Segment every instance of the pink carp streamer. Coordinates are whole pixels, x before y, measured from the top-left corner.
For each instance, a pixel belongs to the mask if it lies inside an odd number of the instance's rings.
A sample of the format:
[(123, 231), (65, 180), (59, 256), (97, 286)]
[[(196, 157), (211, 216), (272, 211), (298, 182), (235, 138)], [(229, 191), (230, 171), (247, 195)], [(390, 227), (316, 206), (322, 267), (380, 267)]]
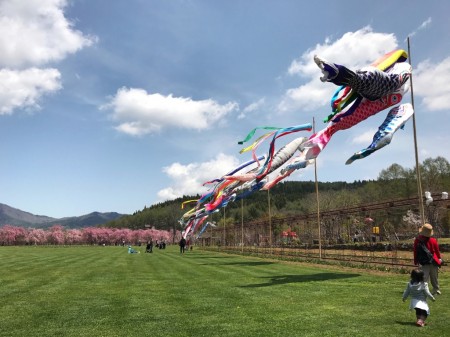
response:
[(316, 158), (328, 143), (333, 135), (338, 131), (348, 129), (356, 125), (371, 116), (387, 108), (400, 102), (403, 96), (403, 93), (394, 93), (389, 95), (382, 100), (373, 101), (365, 100), (363, 99), (353, 114), (343, 117), (336, 123), (332, 122), (324, 129), (311, 136), (309, 140), (303, 144), (303, 152), (305, 160)]

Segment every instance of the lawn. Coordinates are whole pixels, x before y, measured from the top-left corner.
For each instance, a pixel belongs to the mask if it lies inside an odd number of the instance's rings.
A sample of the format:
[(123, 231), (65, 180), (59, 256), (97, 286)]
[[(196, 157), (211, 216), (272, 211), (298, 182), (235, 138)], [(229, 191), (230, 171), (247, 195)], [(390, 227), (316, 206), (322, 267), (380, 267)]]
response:
[(448, 335), (450, 328), (450, 276), (445, 266), (440, 275), (443, 295), (431, 304), (431, 315), (425, 328), (414, 327), (414, 313), (408, 310), (408, 304), (401, 301), (402, 292), (409, 278), (404, 275), (275, 261), (196, 250), (180, 255), (176, 246), (146, 254), (142, 246), (140, 254), (128, 254), (125, 247), (91, 247), (0, 247), (0, 336), (127, 336), (331, 336), (428, 336), (442, 337)]

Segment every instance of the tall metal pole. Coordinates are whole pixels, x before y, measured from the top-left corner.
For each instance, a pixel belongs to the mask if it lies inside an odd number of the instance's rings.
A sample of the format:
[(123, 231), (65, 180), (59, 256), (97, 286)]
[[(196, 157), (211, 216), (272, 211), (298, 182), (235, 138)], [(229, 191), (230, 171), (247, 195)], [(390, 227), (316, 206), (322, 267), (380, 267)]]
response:
[(224, 237), (223, 242), (223, 246), (226, 246), (226, 221), (225, 210), (225, 206), (224, 208), (224, 222), (223, 233)]
[(244, 232), (243, 227), (244, 229), (244, 224), (243, 217), (244, 219), (243, 212), (244, 212), (243, 205), (243, 197), (241, 200), (241, 253), (243, 253), (244, 241)]
[[(319, 243), (319, 259), (322, 259), (322, 254), (321, 235), (320, 216), (320, 205), (319, 198), (318, 185), (317, 172), (317, 168), (316, 159), (314, 162), (315, 182), (316, 197), (317, 209), (317, 218)], [(313, 116), (313, 133), (315, 133), (315, 120)]]
[(269, 238), (270, 254), (272, 254), (272, 232), (271, 219), (271, 215), (270, 198), (270, 189), (268, 189), (268, 203), (269, 221)]
[[(412, 116), (413, 124), (414, 145), (415, 153), (416, 170), (417, 182), (419, 205), (421, 217), (422, 225), (426, 224), (425, 223), (425, 216), (423, 199), (423, 195), (421, 181), (421, 177), (419, 164), (417, 140), (416, 127), (415, 111), (414, 104), (414, 96), (413, 87), (412, 74), (411, 72), (410, 80), (411, 102), (414, 112)], [(408, 51), (408, 57), (410, 65), (412, 66), (410, 47), (410, 40), (409, 35), (407, 39)]]
[[(210, 242), (209, 246), (213, 246), (213, 226), (210, 225), (209, 228), (210, 226)], [(214, 245), (216, 245), (215, 239), (214, 241)]]

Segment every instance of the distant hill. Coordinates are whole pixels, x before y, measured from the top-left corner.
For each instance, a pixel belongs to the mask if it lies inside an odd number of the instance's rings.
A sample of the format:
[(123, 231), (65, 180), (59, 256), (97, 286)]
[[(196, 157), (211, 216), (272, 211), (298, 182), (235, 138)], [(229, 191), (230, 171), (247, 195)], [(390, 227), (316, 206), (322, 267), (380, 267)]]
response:
[(99, 212), (94, 212), (84, 215), (76, 217), (54, 218), (46, 216), (32, 214), (0, 203), (0, 227), (7, 225), (38, 228), (47, 228), (56, 225), (61, 225), (67, 228), (75, 228), (94, 227), (120, 218), (125, 215), (114, 212), (101, 213)]
[(0, 227), (6, 224), (18, 226), (27, 226), (31, 225), (35, 226), (57, 220), (54, 218), (46, 216), (36, 215), (11, 207), (5, 204), (0, 204)]
[(120, 214), (115, 212), (109, 212), (103, 213), (97, 212), (93, 212), (88, 214), (76, 217), (68, 217), (55, 220), (50, 222), (46, 224), (46, 227), (50, 227), (56, 224), (61, 225), (67, 228), (76, 228), (93, 227), (104, 224), (110, 221), (118, 219), (124, 216), (124, 214)]

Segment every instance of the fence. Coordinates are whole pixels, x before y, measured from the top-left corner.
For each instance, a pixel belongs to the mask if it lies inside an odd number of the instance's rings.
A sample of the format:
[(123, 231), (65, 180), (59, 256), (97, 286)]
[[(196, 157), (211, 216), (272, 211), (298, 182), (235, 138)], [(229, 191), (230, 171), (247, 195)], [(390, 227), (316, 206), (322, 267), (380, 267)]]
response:
[[(318, 261), (351, 265), (368, 266), (380, 269), (403, 269), (413, 267), (412, 244), (420, 223), (406, 226), (399, 224), (408, 211), (418, 213), (418, 201), (417, 197), (356, 206), (344, 209), (324, 211), (320, 213), (320, 238), (317, 213), (280, 217), (218, 227), (212, 227), (195, 242), (204, 249), (219, 250), (223, 252), (300, 261)], [(450, 201), (434, 193), (432, 204), (426, 206), (427, 217), (434, 219), (435, 235), (439, 237), (449, 236), (449, 225)], [(448, 247), (444, 244), (440, 247), (444, 254), (448, 251)]]

